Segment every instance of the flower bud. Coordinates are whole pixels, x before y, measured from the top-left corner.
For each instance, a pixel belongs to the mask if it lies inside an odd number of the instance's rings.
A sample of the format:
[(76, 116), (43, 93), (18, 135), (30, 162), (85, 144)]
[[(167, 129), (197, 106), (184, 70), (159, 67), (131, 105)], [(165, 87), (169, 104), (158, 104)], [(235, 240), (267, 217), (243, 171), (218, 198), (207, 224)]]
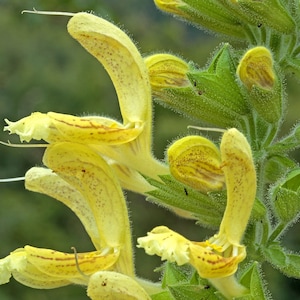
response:
[[(212, 124), (219, 127), (238, 127), (243, 121), (244, 115), (249, 114), (249, 106), (245, 101), (239, 86), (236, 81), (235, 71), (236, 71), (235, 61), (233, 58), (232, 50), (227, 43), (215, 54), (207, 70), (200, 70), (176, 57), (164, 61), (155, 57), (146, 59), (153, 94), (159, 102), (189, 117)], [(164, 57), (160, 54), (160, 58)]]
[(286, 34), (293, 33), (295, 29), (295, 23), (288, 11), (286, 7), (285, 7), (277, 0), (265, 0), (261, 1), (253, 0), (237, 0), (236, 3), (244, 14), (248, 14), (252, 19), (254, 25), (261, 24), (264, 26), (267, 26), (280, 32)]
[(168, 157), (171, 174), (179, 181), (193, 188), (202, 192), (206, 192), (215, 190), (219, 190), (223, 188), (225, 184), (225, 180), (221, 166), (220, 150), (209, 140), (200, 136), (188, 136), (174, 142), (168, 150)]
[(265, 47), (259, 46), (247, 51), (241, 59), (237, 69), (237, 74), (243, 84), (248, 92), (248, 100), (250, 104), (264, 120), (270, 123), (274, 123), (280, 120), (282, 109), (282, 86), (277, 77), (274, 66), (274, 62), (270, 50)]
[(241, 25), (241, 20), (232, 15), (231, 13), (221, 1), (193, 0), (153, 0), (158, 8), (169, 13), (174, 14), (178, 16), (183, 19), (205, 28), (214, 32), (226, 35), (240, 39), (246, 38), (246, 36)]
[(267, 48), (259, 46), (251, 49), (244, 55), (239, 64), (237, 69), (237, 73), (240, 79), (249, 91), (254, 86), (256, 86), (263, 89), (270, 90), (273, 88), (275, 81), (275, 74), (273, 66), (273, 61), (271, 53)]
[(145, 63), (147, 67), (153, 94), (155, 95), (159, 95), (161, 89), (168, 88), (184, 87), (189, 85), (189, 81), (187, 75), (189, 69), (189, 65), (183, 60), (174, 55), (168, 54), (162, 53), (164, 54), (157, 54), (149, 56), (145, 58)]

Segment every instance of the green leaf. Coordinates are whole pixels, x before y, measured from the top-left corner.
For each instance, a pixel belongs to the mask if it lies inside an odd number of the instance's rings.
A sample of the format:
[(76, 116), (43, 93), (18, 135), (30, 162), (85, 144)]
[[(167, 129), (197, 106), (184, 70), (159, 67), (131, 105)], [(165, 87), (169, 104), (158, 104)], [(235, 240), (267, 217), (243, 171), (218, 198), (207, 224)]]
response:
[(240, 88), (237, 83), (235, 74), (236, 70), (236, 63), (233, 50), (228, 44), (224, 44), (214, 56), (207, 70), (196, 70), (187, 74), (190, 80), (190, 81), (194, 83), (195, 87), (203, 92), (201, 96), (207, 98), (209, 102), (219, 108), (219, 110), (227, 113), (228, 117), (238, 115), (247, 115), (249, 112), (249, 107), (245, 101)]
[(300, 255), (296, 254), (286, 254), (288, 263), (284, 266), (281, 269), (281, 270), (286, 276), (295, 278), (300, 279)]
[(265, 170), (265, 176), (266, 180), (270, 183), (273, 183), (279, 180), (287, 171), (288, 170), (296, 167), (296, 163), (291, 159), (283, 155), (275, 155), (271, 157), (266, 161)]
[(278, 242), (273, 242), (275, 243), (272, 243), (267, 247), (262, 248), (266, 259), (269, 262), (274, 266), (279, 269), (280, 269), (287, 264), (287, 257), (283, 249)]
[(298, 168), (294, 168), (296, 169), (291, 170), (286, 178), (284, 184), (281, 186), (287, 189), (288, 189), (299, 192), (300, 182), (300, 169)]
[(196, 285), (184, 284), (180, 284), (182, 285), (169, 286), (169, 289), (171, 293), (176, 300), (191, 300), (191, 299), (196, 300), (211, 299), (211, 300), (215, 299), (219, 299), (214, 294), (214, 289), (210, 287), (206, 286)]
[(156, 203), (179, 208), (192, 213), (197, 217), (198, 223), (210, 228), (218, 228), (223, 215), (226, 203), (226, 192), (218, 192), (210, 193), (207, 195), (199, 192), (188, 187), (174, 179), (171, 175), (160, 176), (163, 182), (157, 181), (151, 178), (145, 178), (149, 183), (158, 189), (148, 192), (147, 194), (155, 198), (154, 200), (150, 199), (149, 200)]
[(154, 300), (174, 300), (174, 298), (168, 290), (157, 294), (151, 295), (151, 299)]
[(162, 281), (162, 287), (165, 288), (168, 286), (173, 284), (177, 284), (183, 282), (188, 282), (191, 272), (191, 270), (189, 266), (183, 266), (179, 267), (177, 264), (173, 263), (166, 262)]
[(295, 222), (299, 216), (300, 208), (300, 168), (296, 168), (288, 172), (285, 177), (281, 179), (279, 183), (273, 187), (270, 191), (271, 198), (274, 204), (274, 208), (277, 215), (282, 223), (286, 224), (290, 222)]
[(282, 154), (296, 149), (300, 147), (300, 123), (298, 123), (292, 130), (289, 135), (280, 140), (276, 143), (272, 145), (267, 149), (268, 153), (273, 154)]
[(288, 33), (292, 34), (295, 29), (295, 23), (293, 19), (289, 14), (286, 8), (281, 3), (279, 0), (250, 1), (248, 0), (240, 0), (239, 5), (248, 15), (252, 16), (253, 21), (257, 24), (261, 23), (281, 33), (287, 34)]
[(277, 215), (284, 224), (286, 224), (290, 222), (295, 222), (298, 217), (300, 209), (300, 194), (299, 192), (295, 192), (286, 188), (278, 187), (272, 194), (272, 198), (274, 202), (274, 208)]
[(236, 299), (243, 300), (255, 300), (260, 299), (258, 300), (270, 299), (269, 294), (265, 289), (263, 280), (262, 279), (261, 271), (258, 262), (253, 262), (243, 273), (240, 277), (240, 283), (246, 287), (249, 288), (250, 293), (247, 295), (238, 298)]
[(162, 287), (169, 290), (152, 296), (152, 299), (156, 300), (183, 299), (204, 299), (209, 296), (211, 300), (219, 298), (214, 297), (215, 289), (204, 279), (200, 278), (198, 274), (190, 265), (178, 266), (177, 264), (173, 263), (166, 262), (163, 267), (164, 271), (162, 282)]
[(211, 31), (216, 32), (227, 35), (237, 38), (241, 39), (245, 38), (245, 34), (241, 25), (241, 21), (237, 17), (236, 15), (232, 15), (231, 11), (228, 11), (224, 5), (219, 1), (205, 0), (185, 0), (177, 7), (180, 11), (179, 14), (189, 21), (200, 26), (208, 29)]
[(266, 207), (257, 197), (254, 202), (251, 214), (251, 221), (255, 221), (262, 220), (266, 214), (267, 209), (266, 208)]
[(270, 245), (266, 248), (262, 248), (264, 256), (269, 263), (273, 265), (273, 267), (277, 269), (282, 272), (286, 276), (295, 278), (300, 279), (300, 255), (291, 253), (288, 253), (285, 249), (281, 247), (279, 243), (275, 242)]

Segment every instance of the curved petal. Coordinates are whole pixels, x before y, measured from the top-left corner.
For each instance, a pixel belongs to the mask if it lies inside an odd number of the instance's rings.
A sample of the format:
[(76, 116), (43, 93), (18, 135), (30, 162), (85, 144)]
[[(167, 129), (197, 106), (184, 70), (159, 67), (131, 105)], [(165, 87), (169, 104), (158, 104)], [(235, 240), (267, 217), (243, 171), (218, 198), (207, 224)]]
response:
[(94, 245), (97, 250), (101, 249), (101, 238), (96, 224), (96, 220), (90, 207), (88, 203), (80, 193), (75, 188), (49, 169), (38, 167), (34, 167), (26, 172), (25, 177), (25, 188), (31, 191), (42, 193), (54, 198), (69, 207), (76, 215), (80, 220), (90, 237)]
[(88, 280), (88, 276), (100, 270), (105, 270), (111, 268), (118, 258), (120, 252), (113, 249), (107, 249), (103, 251), (96, 251), (84, 253), (64, 253), (49, 249), (38, 248), (30, 246), (26, 246), (12, 252), (10, 255), (0, 260), (0, 266), (1, 276), (0, 285), (8, 282), (11, 275), (18, 281), (23, 284), (32, 288), (47, 289), (55, 288), (74, 283), (87, 285)]
[(135, 192), (140, 194), (144, 194), (152, 190), (153, 190), (153, 186), (149, 184), (141, 174), (135, 170), (130, 168), (125, 165), (112, 160), (107, 160), (108, 164), (112, 167), (119, 180), (122, 187), (124, 189)]
[(220, 278), (229, 276), (233, 274), (237, 271), (238, 265), (245, 257), (247, 253), (244, 252), (237, 256), (233, 256), (225, 257), (209, 249), (209, 247), (203, 247), (202, 243), (193, 243), (193, 241), (190, 245), (190, 264), (194, 266), (197, 271), (202, 278)]
[(134, 44), (131, 40), (121, 29), (109, 22), (103, 19), (88, 13), (76, 13), (70, 20), (68, 24), (68, 30), (71, 36), (79, 42), (87, 51), (98, 59), (108, 72), (113, 82), (118, 96), (120, 107), (123, 118), (124, 124), (151, 120), (151, 92), (147, 70), (144, 62), (139, 52)]
[[(24, 249), (26, 253), (26, 257), (27, 261), (43, 273), (53, 277), (56, 277), (62, 279), (67, 279), (72, 281), (85, 276), (83, 274), (88, 276), (100, 270), (105, 270), (110, 268), (114, 265), (118, 258), (120, 253), (118, 250), (111, 248), (104, 249), (101, 251), (97, 251), (82, 253), (65, 253), (49, 249), (38, 248), (30, 246), (25, 246)], [(84, 281), (86, 281), (85, 277)]]
[(70, 284), (70, 281), (66, 279), (53, 277), (43, 273), (39, 270), (33, 265), (27, 261), (27, 252), (22, 248), (14, 251), (8, 256), (0, 260), (0, 284), (4, 284), (8, 282), (11, 276), (12, 276), (19, 282), (27, 286), (32, 288), (43, 289), (50, 289), (65, 286)]
[(131, 127), (129, 126), (125, 127), (121, 124), (111, 119), (100, 117), (80, 117), (52, 112), (45, 114), (38, 112), (36, 112), (16, 122), (5, 120), (8, 125), (3, 130), (19, 135), (21, 141), (30, 142), (32, 139), (37, 140), (44, 140), (49, 143), (66, 141), (87, 144), (103, 144), (116, 145), (129, 142), (137, 138), (143, 129), (142, 124), (136, 124)]
[(226, 236), (228, 241), (232, 244), (239, 245), (241, 239), (244, 233), (250, 217), (256, 194), (256, 173), (250, 146), (244, 135), (236, 129), (233, 128), (226, 131), (223, 136), (220, 147), (222, 160), (223, 169), (225, 177), (227, 190), (227, 203), (223, 218), (220, 227), (220, 236)]
[(123, 273), (134, 274), (133, 269), (131, 239), (130, 228), (126, 203), (120, 186), (112, 170), (102, 157), (84, 145), (71, 143), (58, 143), (48, 147), (45, 153), (43, 161), (46, 165), (77, 190), (83, 197), (87, 201), (96, 221), (96, 225), (101, 239), (102, 247), (122, 248), (121, 254), (118, 263)]
[(90, 298), (94, 300), (104, 299), (111, 300), (150, 300), (151, 298), (141, 286), (132, 278), (128, 276), (119, 273), (107, 271), (101, 271), (92, 275), (89, 281), (87, 293)]

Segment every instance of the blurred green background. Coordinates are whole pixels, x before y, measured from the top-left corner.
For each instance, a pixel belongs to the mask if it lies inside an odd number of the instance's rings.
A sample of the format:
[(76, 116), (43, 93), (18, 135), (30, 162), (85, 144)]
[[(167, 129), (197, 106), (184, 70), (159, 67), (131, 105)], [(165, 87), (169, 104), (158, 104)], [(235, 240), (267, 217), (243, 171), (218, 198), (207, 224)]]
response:
[[(93, 11), (125, 29), (138, 44), (140, 51), (145, 55), (155, 52), (163, 51), (178, 54), (203, 66), (221, 39), (209, 35), (158, 11), (151, 0), (47, 0), (0, 0), (0, 119), (18, 120), (34, 111), (46, 112), (51, 111), (80, 115), (85, 114), (97, 114), (120, 118), (118, 104), (112, 83), (100, 64), (69, 36), (66, 30), (67, 17), (21, 14), (21, 10), (28, 9), (75, 12), (82, 11)], [(88, 251), (94, 248), (75, 215), (60, 203), (45, 196), (24, 191), (23, 182), (0, 184), (0, 257), (6, 256), (10, 251), (27, 244), (69, 252), (73, 245), (78, 251)], [(169, 212), (147, 202), (138, 195), (126, 193), (132, 221), (134, 244), (137, 237), (143, 235), (155, 226), (164, 224), (192, 239), (201, 240), (212, 233), (197, 226), (193, 222), (180, 219)], [(189, 121), (157, 105), (154, 105), (155, 116), (154, 131), (154, 151), (156, 156), (163, 159), (166, 147), (176, 136), (186, 134)], [(53, 290), (34, 290), (21, 285), (12, 279), (10, 283), (0, 287), (0, 300), (20, 299), (27, 300), (35, 298), (40, 300), (53, 299), (87, 299), (84, 287), (71, 286)], [(11, 148), (0, 146), (0, 178), (22, 176), (30, 167), (41, 164), (43, 149)], [(265, 277), (275, 299), (300, 299), (299, 281), (286, 279), (266, 264), (265, 269)], [(152, 271), (160, 265), (160, 258), (146, 256), (143, 250), (136, 249), (137, 274), (149, 279), (157, 280), (161, 275)], [(284, 128), (289, 128), (299, 117), (299, 88), (297, 80), (289, 79), (288, 87), (291, 97), (289, 109), (290, 113)], [(284, 241), (288, 248), (299, 252), (299, 225), (289, 232)], [(6, 141), (9, 135), (2, 132), (0, 139)], [(18, 141), (13, 137), (9, 137), (10, 141)]]

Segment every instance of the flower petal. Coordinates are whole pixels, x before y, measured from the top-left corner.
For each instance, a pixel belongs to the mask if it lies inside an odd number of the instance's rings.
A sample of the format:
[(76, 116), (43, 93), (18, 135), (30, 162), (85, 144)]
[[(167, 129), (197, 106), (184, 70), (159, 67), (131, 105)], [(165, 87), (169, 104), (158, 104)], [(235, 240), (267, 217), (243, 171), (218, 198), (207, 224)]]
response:
[(131, 240), (130, 228), (126, 203), (120, 186), (112, 170), (102, 157), (101, 157), (89, 148), (81, 144), (65, 143), (54, 144), (47, 148), (43, 160), (46, 165), (77, 190), (88, 203), (91, 210), (94, 216), (103, 248), (108, 247), (116, 248), (122, 247), (120, 258), (118, 261), (122, 266), (124, 273), (128, 272), (133, 274), (133, 270)]
[(136, 124), (136, 127), (127, 127), (111, 119), (100, 117), (81, 117), (51, 112), (45, 114), (38, 112), (36, 112), (16, 122), (5, 120), (8, 125), (3, 129), (6, 131), (10, 131), (10, 135), (14, 133), (19, 135), (21, 141), (40, 140), (42, 139), (49, 143), (65, 141), (87, 144), (103, 144), (116, 145), (126, 143), (135, 139), (143, 131), (143, 126)]
[(153, 190), (153, 186), (149, 184), (141, 174), (137, 171), (124, 165), (112, 160), (108, 160), (108, 163), (113, 169), (118, 178), (123, 189), (129, 190), (140, 194), (144, 194), (149, 191)]
[(70, 281), (76, 280), (76, 278), (82, 279), (81, 278), (84, 274), (88, 276), (100, 270), (105, 270), (110, 268), (114, 265), (118, 258), (120, 253), (118, 250), (111, 248), (103, 249), (103, 251), (97, 251), (82, 253), (65, 253), (49, 249), (37, 248), (30, 246), (25, 246), (24, 249), (26, 253), (27, 261), (43, 273), (53, 277), (56, 277), (62, 279), (67, 279)]
[(147, 120), (151, 120), (151, 92), (147, 70), (143, 60), (139, 52), (134, 44), (126, 34), (119, 28), (107, 21), (91, 14), (85, 13), (76, 13), (70, 20), (68, 24), (68, 30), (71, 36), (77, 40), (84, 48), (101, 62), (111, 77), (117, 93), (124, 124), (140, 122)]
[(218, 278), (225, 277), (231, 275), (235, 273), (238, 267), (239, 262), (241, 262), (245, 257), (245, 253), (235, 256), (224, 257), (206, 248), (201, 245), (203, 243), (191, 243), (189, 248), (190, 250), (190, 264), (192, 264), (202, 278)]
[(184, 237), (165, 226), (158, 226), (148, 233), (146, 237), (141, 237), (137, 239), (139, 249), (140, 248), (144, 248), (146, 253), (149, 255), (156, 255), (161, 256), (161, 260), (167, 260), (171, 262), (175, 262), (179, 265), (182, 265), (190, 261), (188, 248), (189, 248), (190, 241), (184, 238)]
[(256, 194), (256, 173), (250, 146), (243, 134), (236, 129), (233, 128), (226, 131), (223, 136), (220, 147), (221, 151), (222, 163), (226, 181), (227, 193), (227, 203), (223, 218), (220, 227), (220, 236), (226, 236), (229, 242), (234, 245), (239, 245), (241, 239), (245, 231), (252, 209)]
[(69, 280), (58, 278), (53, 277), (45, 274), (39, 270), (34, 266), (27, 261), (27, 255), (24, 249), (18, 249), (13, 252), (8, 256), (0, 260), (0, 285), (8, 282), (10, 277), (13, 276), (15, 280), (27, 286), (32, 288), (43, 289), (48, 289), (55, 288), (63, 286), (70, 284)]
[(96, 225), (96, 221), (91, 209), (88, 203), (78, 191), (72, 186), (65, 181), (51, 170), (49, 169), (38, 167), (34, 167), (26, 172), (25, 177), (25, 186), (28, 190), (45, 194), (49, 196), (54, 198), (63, 203), (71, 209), (78, 217), (85, 228), (91, 239), (94, 245), (97, 250), (101, 249), (101, 238), (98, 229)]

